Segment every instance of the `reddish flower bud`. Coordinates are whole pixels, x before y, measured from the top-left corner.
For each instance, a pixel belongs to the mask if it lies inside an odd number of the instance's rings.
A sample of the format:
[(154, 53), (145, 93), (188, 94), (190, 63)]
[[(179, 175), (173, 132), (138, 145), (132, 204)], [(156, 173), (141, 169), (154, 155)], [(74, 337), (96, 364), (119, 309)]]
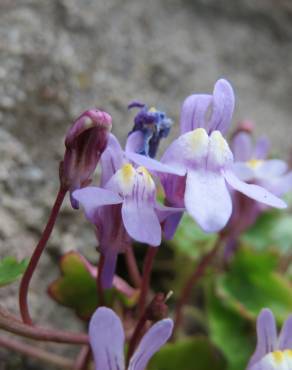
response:
[(155, 322), (167, 317), (168, 313), (168, 307), (166, 303), (166, 299), (165, 294), (161, 293), (157, 293), (154, 297), (153, 299), (148, 306), (146, 310), (146, 316), (147, 320), (150, 320)]
[[(87, 185), (91, 182), (91, 177), (99, 161), (101, 155), (107, 146), (108, 136), (112, 126), (112, 121), (111, 117), (108, 113), (94, 109), (90, 109), (82, 114), (73, 124), (67, 133), (65, 141), (66, 148), (64, 158), (60, 166), (60, 180), (63, 187), (69, 189), (71, 194), (73, 190), (81, 188)], [(71, 203), (74, 208), (78, 208), (78, 202), (71, 198)]]

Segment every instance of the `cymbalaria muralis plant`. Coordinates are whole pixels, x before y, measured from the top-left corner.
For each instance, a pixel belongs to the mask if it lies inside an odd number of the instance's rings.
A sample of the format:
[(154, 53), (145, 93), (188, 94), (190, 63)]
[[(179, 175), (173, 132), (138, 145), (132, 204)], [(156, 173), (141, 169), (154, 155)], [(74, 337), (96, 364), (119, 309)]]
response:
[[(286, 209), (289, 202), (279, 197), (288, 195), (292, 188), (292, 174), (286, 162), (268, 157), (268, 140), (262, 137), (253, 143), (253, 124), (243, 120), (228, 139), (235, 103), (233, 88), (227, 80), (221, 79), (215, 83), (213, 94), (192, 94), (183, 101), (180, 117), (180, 135), (169, 144), (169, 133), (176, 122), (165, 112), (137, 101), (131, 102), (127, 109), (135, 114), (133, 128), (128, 134), (124, 150), (111, 130), (115, 125), (109, 113), (96, 109), (91, 109), (81, 114), (66, 133), (64, 157), (59, 166), (59, 190), (46, 226), (28, 264), (24, 260), (19, 264), (12, 258), (4, 259), (0, 264), (0, 287), (13, 281), (23, 274), (19, 290), (19, 319), (0, 306), (0, 328), (14, 334), (40, 341), (48, 341), (82, 346), (79, 353), (73, 360), (1, 335), (1, 346), (50, 363), (59, 368), (109, 370), (170, 370), (174, 369), (191, 370), (292, 370), (292, 327), (291, 322), (292, 302), (291, 271), (289, 267), (289, 246), (292, 242), (292, 217)], [(77, 212), (91, 223), (96, 236), (96, 263), (87, 260), (80, 251), (72, 251), (60, 257), (61, 275), (50, 284), (48, 291), (52, 299), (74, 311), (88, 326), (88, 332), (76, 333), (36, 325), (30, 313), (28, 297), (31, 279), (52, 232), (63, 202), (68, 193), (73, 212)], [(163, 139), (168, 144), (159, 161), (159, 145)], [(254, 329), (257, 320), (257, 347), (252, 356), (255, 339)], [(277, 338), (276, 322), (285, 325)], [(257, 248), (259, 238), (265, 244), (265, 248)], [(98, 181), (94, 176), (97, 166), (100, 170)]]

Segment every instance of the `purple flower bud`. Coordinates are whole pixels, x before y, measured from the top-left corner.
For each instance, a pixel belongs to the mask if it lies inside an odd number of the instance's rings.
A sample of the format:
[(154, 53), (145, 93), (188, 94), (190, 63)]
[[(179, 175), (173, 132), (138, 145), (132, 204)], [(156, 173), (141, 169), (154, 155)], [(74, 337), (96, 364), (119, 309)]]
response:
[[(82, 114), (73, 124), (67, 133), (65, 141), (66, 148), (63, 162), (61, 162), (60, 171), (60, 179), (62, 186), (69, 189), (71, 194), (73, 190), (81, 188), (87, 185), (91, 182), (91, 177), (99, 161), (101, 155), (107, 146), (108, 136), (112, 126), (112, 118), (108, 113), (95, 109), (90, 109)], [(78, 208), (78, 202), (71, 198), (71, 203), (74, 208)]]

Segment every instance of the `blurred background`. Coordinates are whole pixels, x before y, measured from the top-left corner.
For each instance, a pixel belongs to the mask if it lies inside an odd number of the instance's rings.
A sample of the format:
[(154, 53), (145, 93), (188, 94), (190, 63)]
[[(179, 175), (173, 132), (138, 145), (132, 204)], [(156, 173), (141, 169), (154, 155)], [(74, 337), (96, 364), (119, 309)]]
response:
[[(288, 0), (167, 0), (138, 1), (134, 0), (0, 0), (0, 208), (0, 256), (13, 255), (19, 258), (29, 256), (40, 234), (58, 186), (58, 163), (64, 151), (63, 139), (67, 128), (82, 111), (94, 106), (108, 111), (113, 116), (113, 131), (123, 142), (132, 125), (133, 113), (127, 112), (127, 104), (133, 100), (139, 100), (165, 111), (177, 123), (171, 135), (177, 134), (180, 107), (184, 98), (192, 92), (211, 92), (215, 81), (221, 77), (227, 78), (233, 85), (236, 95), (236, 108), (234, 124), (240, 119), (251, 119), (255, 124), (256, 133), (270, 136), (274, 152), (287, 159), (291, 148), (292, 117), (292, 3)], [(57, 276), (57, 268), (53, 263), (60, 254), (71, 249), (78, 249), (93, 255), (95, 243), (93, 231), (86, 225), (81, 229), (82, 218), (66, 204), (46, 254), (42, 259), (31, 291), (32, 314), (40, 321), (77, 330), (81, 324), (75, 322), (66, 309), (58, 308), (46, 298), (46, 286)], [(16, 297), (17, 284), (0, 290), (0, 303), (17, 313)], [(7, 352), (0, 350), (0, 369), (25, 368), (21, 359), (14, 356), (7, 358)], [(27, 368), (35, 368), (30, 363)]]

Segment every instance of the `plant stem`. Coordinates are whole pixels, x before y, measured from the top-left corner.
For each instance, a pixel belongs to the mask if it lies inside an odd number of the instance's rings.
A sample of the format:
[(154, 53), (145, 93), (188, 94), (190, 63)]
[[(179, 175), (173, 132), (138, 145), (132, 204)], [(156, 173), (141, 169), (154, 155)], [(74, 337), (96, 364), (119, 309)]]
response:
[(19, 341), (9, 338), (0, 336), (0, 348), (4, 348), (21, 353), (27, 356), (35, 358), (50, 364), (52, 364), (63, 369), (72, 369), (72, 361), (64, 357), (44, 350), (28, 344), (23, 343)]
[(140, 318), (136, 326), (132, 336), (130, 340), (129, 345), (127, 356), (127, 360), (126, 362), (128, 367), (131, 358), (134, 352), (136, 347), (144, 332), (144, 328), (147, 321), (147, 317), (146, 310)]
[(135, 288), (140, 288), (141, 286), (142, 281), (139, 269), (137, 265), (137, 263), (136, 258), (134, 254), (133, 247), (131, 246), (126, 250), (125, 254), (125, 258), (129, 274), (131, 281)]
[(159, 247), (155, 247), (149, 246), (148, 249), (145, 259), (144, 264), (142, 282), (139, 300), (138, 305), (140, 316), (142, 316), (144, 312), (147, 298), (147, 296), (149, 289), (149, 285), (151, 274), (154, 259), (156, 254), (157, 254), (158, 248)]
[(80, 344), (88, 344), (88, 335), (81, 333), (74, 333), (58, 330), (46, 329), (41, 327), (33, 326), (29, 325), (17, 320), (8, 312), (0, 306), (0, 328), (7, 331), (18, 335), (36, 340), (43, 341), (47, 341), (59, 343)]
[(96, 281), (97, 285), (98, 303), (99, 306), (104, 306), (105, 304), (104, 290), (102, 284), (102, 275), (105, 259), (105, 258), (102, 253), (100, 256), (98, 266), (97, 280)]
[(189, 277), (186, 282), (183, 288), (177, 304), (174, 323), (173, 338), (176, 331), (179, 326), (180, 326), (182, 318), (182, 312), (183, 308), (188, 301), (190, 297), (193, 287), (204, 274), (207, 268), (212, 261), (216, 254), (221, 244), (222, 239), (221, 235), (219, 235), (212, 249), (205, 255), (201, 259), (196, 268)]
[(90, 359), (90, 352), (91, 354), (90, 346), (88, 345), (86, 345), (82, 347), (77, 357), (73, 367), (73, 370), (86, 370), (88, 367), (88, 363)]
[(50, 236), (54, 226), (59, 212), (64, 199), (67, 192), (67, 189), (60, 187), (53, 207), (48, 221), (46, 226), (43, 232), (40, 240), (35, 249), (31, 258), (28, 266), (22, 278), (20, 286), (19, 295), (19, 305), (22, 318), (24, 323), (32, 325), (32, 320), (29, 311), (27, 298), (28, 294), (29, 285), (34, 272), (43, 251), (45, 247)]

